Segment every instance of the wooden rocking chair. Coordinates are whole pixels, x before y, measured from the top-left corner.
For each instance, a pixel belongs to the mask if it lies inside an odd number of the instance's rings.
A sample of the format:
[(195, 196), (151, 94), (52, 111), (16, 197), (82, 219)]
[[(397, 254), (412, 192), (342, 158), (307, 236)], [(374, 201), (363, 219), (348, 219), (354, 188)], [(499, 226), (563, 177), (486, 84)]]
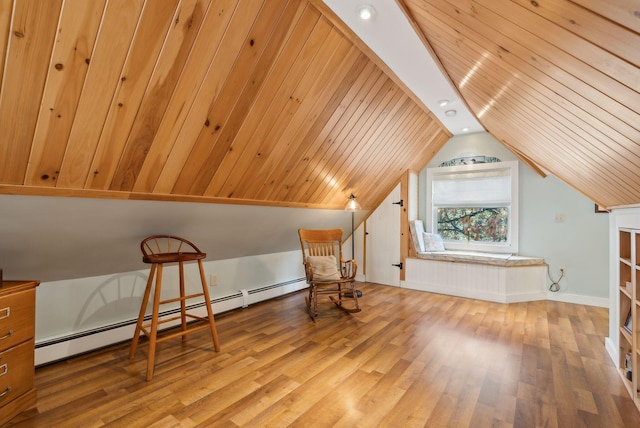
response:
[[(299, 229), (299, 234), (307, 282), (309, 286), (308, 294), (305, 298), (307, 309), (311, 318), (315, 322), (318, 312), (318, 303), (332, 303), (345, 312), (352, 313), (361, 311), (358, 301), (358, 294), (355, 288), (355, 279), (357, 267), (355, 260), (343, 260), (342, 255), (342, 229), (318, 230)], [(329, 299), (318, 299), (322, 295), (327, 295)]]

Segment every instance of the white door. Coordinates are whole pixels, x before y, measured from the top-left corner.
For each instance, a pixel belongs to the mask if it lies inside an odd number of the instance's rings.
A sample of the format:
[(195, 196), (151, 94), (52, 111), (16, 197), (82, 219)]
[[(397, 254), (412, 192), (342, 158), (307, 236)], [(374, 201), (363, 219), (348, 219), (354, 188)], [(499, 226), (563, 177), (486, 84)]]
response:
[(401, 206), (393, 203), (400, 201), (400, 185), (398, 185), (366, 221), (366, 281), (395, 286), (400, 286), (400, 269), (396, 265), (400, 263), (400, 214)]

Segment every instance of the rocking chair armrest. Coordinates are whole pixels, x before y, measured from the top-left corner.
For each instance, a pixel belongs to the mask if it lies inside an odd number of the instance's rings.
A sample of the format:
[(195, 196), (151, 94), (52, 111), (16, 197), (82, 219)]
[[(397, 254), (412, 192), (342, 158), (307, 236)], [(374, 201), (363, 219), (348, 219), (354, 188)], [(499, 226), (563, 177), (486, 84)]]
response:
[(313, 271), (311, 263), (308, 261), (304, 261), (303, 263), (305, 267), (305, 274), (307, 282), (308, 283), (313, 282)]
[(341, 275), (343, 279), (354, 279), (356, 275), (357, 271), (357, 262), (353, 259), (346, 260), (342, 259), (340, 265), (341, 263)]

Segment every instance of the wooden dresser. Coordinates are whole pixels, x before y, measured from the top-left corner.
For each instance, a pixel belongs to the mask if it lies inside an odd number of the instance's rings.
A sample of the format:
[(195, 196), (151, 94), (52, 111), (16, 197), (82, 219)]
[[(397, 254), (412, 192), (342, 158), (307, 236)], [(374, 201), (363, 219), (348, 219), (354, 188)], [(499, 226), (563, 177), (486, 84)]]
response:
[(0, 427), (19, 413), (34, 406), (36, 402), (36, 391), (34, 386), (35, 302), (35, 291), (40, 281), (4, 281), (0, 285)]

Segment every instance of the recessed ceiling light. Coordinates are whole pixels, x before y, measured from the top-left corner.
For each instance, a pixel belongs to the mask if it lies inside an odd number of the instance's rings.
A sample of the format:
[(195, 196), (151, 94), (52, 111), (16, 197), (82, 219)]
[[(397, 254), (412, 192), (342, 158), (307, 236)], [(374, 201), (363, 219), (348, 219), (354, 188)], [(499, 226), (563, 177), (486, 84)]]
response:
[(452, 117), (456, 116), (457, 112), (456, 110), (447, 110), (445, 113), (446, 116), (448, 117)]
[(460, 130), (464, 133), (465, 133), (469, 131), (469, 128), (467, 127), (465, 127)]
[(441, 100), (438, 102), (440, 107), (444, 107), (448, 105), (449, 104), (449, 100)]
[(361, 20), (365, 21), (369, 21), (373, 19), (376, 15), (376, 11), (374, 7), (365, 3), (357, 8), (357, 13)]

